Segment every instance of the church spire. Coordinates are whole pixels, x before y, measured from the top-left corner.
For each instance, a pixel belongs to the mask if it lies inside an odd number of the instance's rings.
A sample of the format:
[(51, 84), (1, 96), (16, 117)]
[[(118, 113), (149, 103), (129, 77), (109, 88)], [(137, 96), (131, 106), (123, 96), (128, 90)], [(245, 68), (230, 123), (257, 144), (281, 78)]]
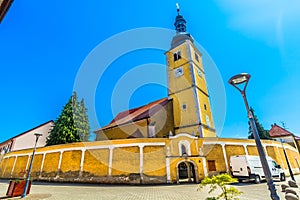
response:
[(180, 15), (180, 9), (178, 3), (176, 3), (177, 11), (178, 15), (176, 16), (175, 23), (174, 22), (175, 29), (177, 32), (178, 33), (185, 33), (186, 31), (186, 20), (182, 17), (184, 16)]

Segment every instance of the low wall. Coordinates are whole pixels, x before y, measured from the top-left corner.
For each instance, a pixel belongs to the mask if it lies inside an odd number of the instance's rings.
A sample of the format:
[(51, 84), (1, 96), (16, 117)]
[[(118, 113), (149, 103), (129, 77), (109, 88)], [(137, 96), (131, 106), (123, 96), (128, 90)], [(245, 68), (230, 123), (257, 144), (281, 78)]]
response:
[[(116, 183), (138, 184), (149, 183), (166, 183), (165, 144), (165, 139), (153, 139), (149, 140), (139, 139), (121, 140), (105, 141), (82, 143), (77, 143), (39, 148), (36, 151), (32, 168), (31, 177), (36, 180), (59, 181), (69, 182)], [(33, 149), (20, 151), (12, 152), (4, 156), (1, 162), (0, 172), (1, 178), (24, 178), (26, 175), (26, 169), (29, 169), (29, 165)]]
[[(228, 172), (230, 163), (230, 157), (236, 155), (253, 155), (258, 156), (257, 148), (254, 140), (248, 139), (236, 139), (224, 138), (220, 138), (215, 141), (209, 142), (203, 142), (203, 148), (210, 150), (204, 153), (207, 160), (214, 160), (216, 164), (216, 171), (210, 173)], [(287, 176), (289, 175), (287, 162), (284, 155), (284, 151), (280, 142), (269, 140), (261, 140), (262, 142), (263, 148), (266, 155), (272, 157), (282, 168), (285, 172)], [(288, 144), (284, 144), (285, 149), (293, 172), (295, 174), (300, 174), (300, 166), (299, 164), (300, 160), (300, 156), (298, 150)]]
[[(194, 177), (197, 182), (209, 175), (229, 171), (230, 163), (230, 156), (237, 155), (258, 155), (254, 140), (242, 139), (218, 138), (206, 139), (208, 138), (198, 138), (184, 134), (168, 138), (154, 138), (113, 140), (82, 143), (76, 143), (38, 148), (35, 155), (31, 175), (34, 180), (73, 182), (107, 183), (110, 184), (118, 183), (131, 184), (144, 184), (177, 183), (179, 180), (179, 163), (186, 162), (193, 166), (195, 171)], [(26, 174), (31, 159), (32, 149), (27, 150), (15, 151), (4, 155), (0, 163), (0, 176), (3, 178), (24, 178)], [(285, 171), (289, 176), (287, 164), (282, 147), (281, 143), (275, 141), (265, 140), (261, 140), (266, 154), (274, 159)], [(299, 165), (300, 157), (297, 149), (285, 143), (285, 147), (293, 172), (297, 175), (300, 171)], [(185, 144), (187, 154), (182, 155), (181, 145)]]

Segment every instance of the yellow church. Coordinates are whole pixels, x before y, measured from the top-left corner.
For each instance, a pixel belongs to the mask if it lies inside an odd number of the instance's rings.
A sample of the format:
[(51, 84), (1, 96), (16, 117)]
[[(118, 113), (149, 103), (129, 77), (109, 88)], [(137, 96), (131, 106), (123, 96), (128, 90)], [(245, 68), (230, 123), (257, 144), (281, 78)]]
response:
[[(176, 31), (169, 48), (165, 54), (167, 62), (166, 64), (168, 80), (168, 97), (150, 103), (146, 105), (119, 113), (109, 124), (95, 131), (96, 142), (76, 143), (37, 148), (32, 170), (32, 177), (37, 180), (83, 182), (106, 183), (148, 184), (191, 182), (197, 183), (206, 176), (221, 173), (230, 173), (230, 157), (234, 155), (258, 155), (255, 140), (242, 139), (218, 138), (216, 134), (206, 79), (205, 69), (202, 63), (202, 57), (201, 53), (194, 44), (193, 38), (186, 30), (186, 20), (178, 11), (174, 24)], [(1, 161), (0, 176), (6, 178), (23, 178), (28, 167), (32, 150), (14, 151), (4, 155)], [(263, 140), (262, 144), (266, 155), (272, 157), (288, 173), (287, 165), (281, 143), (271, 140)], [(297, 148), (288, 144), (284, 144), (292, 169), (294, 173), (300, 173), (300, 157)]]

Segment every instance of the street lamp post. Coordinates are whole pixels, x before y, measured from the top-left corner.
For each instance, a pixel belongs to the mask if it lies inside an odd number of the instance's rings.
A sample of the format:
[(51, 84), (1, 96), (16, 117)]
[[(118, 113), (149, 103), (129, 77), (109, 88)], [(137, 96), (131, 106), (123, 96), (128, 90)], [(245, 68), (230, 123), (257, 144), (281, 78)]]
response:
[(295, 181), (295, 179), (293, 175), (293, 172), (292, 172), (290, 164), (288, 158), (286, 151), (284, 146), (283, 141), (284, 140), (280, 139), (282, 146), (282, 147), (284, 154), (287, 164), (289, 170), (290, 176), (293, 181)]
[(31, 158), (29, 169), (27, 173), (26, 183), (24, 189), (23, 193), (21, 197), (22, 198), (26, 198), (26, 195), (30, 179), (31, 169), (32, 171), (32, 166), (33, 162), (36, 149), (36, 147), (39, 137), (43, 135), (39, 133), (35, 133), (34, 135), (36, 136), (35, 144), (33, 152)]
[[(270, 195), (272, 200), (278, 200), (280, 199), (276, 192), (276, 189), (274, 184), (272, 178), (269, 166), (268, 165), (264, 150), (263, 149), (258, 133), (256, 125), (253, 116), (252, 112), (250, 111), (248, 102), (246, 96), (246, 88), (248, 84), (248, 82), (250, 78), (250, 74), (244, 73), (233, 76), (228, 82), (238, 90), (241, 94), (243, 98), (246, 107), (251, 128), (256, 144), (259, 155), (263, 169), (269, 190), (270, 190)], [(241, 85), (239, 84), (244, 84), (244, 88), (240, 89), (237, 85)]]

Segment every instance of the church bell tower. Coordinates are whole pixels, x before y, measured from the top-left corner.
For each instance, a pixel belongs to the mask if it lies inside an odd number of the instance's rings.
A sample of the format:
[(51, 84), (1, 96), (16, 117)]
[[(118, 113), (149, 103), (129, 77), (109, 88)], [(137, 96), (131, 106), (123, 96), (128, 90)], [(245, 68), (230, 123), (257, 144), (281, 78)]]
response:
[(202, 56), (200, 52), (194, 44), (194, 41), (192, 37), (186, 30), (186, 21), (180, 13), (179, 8), (177, 4), (177, 14), (174, 25), (177, 34), (173, 37), (170, 50), (166, 52), (168, 81), (168, 94), (169, 98), (173, 99), (173, 110), (175, 131), (175, 135), (179, 133), (188, 133), (188, 134), (200, 137), (216, 137), (213, 119), (205, 75), (205, 71), (202, 62)]

